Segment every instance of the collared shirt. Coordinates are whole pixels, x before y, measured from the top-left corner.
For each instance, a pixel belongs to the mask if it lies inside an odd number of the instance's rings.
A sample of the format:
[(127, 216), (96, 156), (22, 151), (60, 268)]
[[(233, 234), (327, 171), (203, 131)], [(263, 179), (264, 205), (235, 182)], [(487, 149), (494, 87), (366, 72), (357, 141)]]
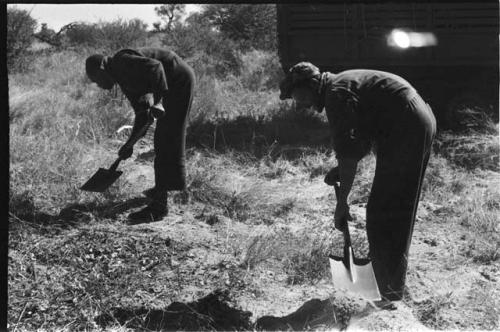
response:
[(123, 92), (129, 100), (136, 113), (141, 112), (147, 109), (166, 95), (169, 90), (175, 83), (176, 71), (176, 67), (180, 59), (174, 52), (168, 50), (155, 48), (140, 48), (136, 49), (123, 49), (116, 53), (113, 57), (109, 59), (105, 68), (109, 72), (119, 85)]
[(358, 160), (364, 157), (381, 136), (387, 132), (393, 124), (393, 121), (402, 110), (407, 101), (417, 94), (416, 90), (405, 80), (397, 75), (381, 71), (373, 70), (357, 69), (344, 71), (337, 74), (327, 72), (322, 74), (320, 89), (321, 101), (325, 103), (319, 107), (325, 108), (333, 136), (334, 149), (338, 158), (349, 158)]

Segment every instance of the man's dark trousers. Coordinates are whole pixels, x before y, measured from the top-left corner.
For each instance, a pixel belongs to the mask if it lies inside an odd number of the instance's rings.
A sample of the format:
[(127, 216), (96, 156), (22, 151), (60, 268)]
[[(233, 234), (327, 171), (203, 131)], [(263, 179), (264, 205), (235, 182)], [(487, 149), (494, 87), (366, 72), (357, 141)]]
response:
[(408, 261), (408, 255), (422, 183), (431, 151), (431, 147), (436, 131), (436, 123), (430, 107), (417, 95), (408, 100), (407, 104), (401, 107), (393, 120), (394, 125), (377, 140), (377, 157), (375, 174), (371, 192), (367, 206), (367, 232), (371, 258), (379, 289), (383, 297), (389, 300), (399, 300), (403, 297)]
[(192, 103), (195, 80), (195, 75), (192, 69), (180, 59), (176, 57), (177, 67), (174, 84), (170, 85), (167, 95), (163, 99), (163, 105), (167, 114), (157, 121), (154, 137), (155, 161), (154, 159), (155, 182), (155, 188), (162, 190), (185, 190), (186, 184), (185, 149), (186, 131), (190, 108)]

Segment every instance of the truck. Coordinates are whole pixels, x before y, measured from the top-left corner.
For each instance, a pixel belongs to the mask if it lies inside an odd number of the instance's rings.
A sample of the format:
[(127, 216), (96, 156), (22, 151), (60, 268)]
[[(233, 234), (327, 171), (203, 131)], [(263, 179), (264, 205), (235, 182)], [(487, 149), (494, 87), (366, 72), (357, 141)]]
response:
[[(277, 17), (278, 51), (282, 67), (285, 72), (296, 63), (306, 61), (313, 63), (323, 71), (337, 72), (354, 68), (374, 69), (392, 72), (406, 78), (431, 105), (440, 123), (447, 122), (459, 103), (470, 103), (481, 106), (498, 120), (499, 10), (499, 1), (486, 1), (454, 2), (439, 0), (431, 2), (365, 2), (332, 0), (327, 3), (310, 4), (277, 4)], [(422, 37), (413, 46), (410, 42), (413, 36)]]

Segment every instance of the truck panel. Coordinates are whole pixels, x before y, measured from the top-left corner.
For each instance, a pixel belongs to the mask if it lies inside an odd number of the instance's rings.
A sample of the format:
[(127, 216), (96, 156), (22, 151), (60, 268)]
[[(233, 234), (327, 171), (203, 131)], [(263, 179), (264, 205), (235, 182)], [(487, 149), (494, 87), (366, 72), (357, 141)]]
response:
[[(424, 97), (439, 108), (443, 108), (450, 99), (464, 91), (474, 90), (491, 100), (496, 110), (498, 105), (499, 25), (499, 3), (485, 1), (467, 2), (364, 3), (335, 1), (330, 4), (305, 4), (277, 5), (279, 55), (284, 71), (300, 61), (312, 62), (323, 70), (335, 72), (355, 68), (386, 70), (400, 75), (411, 81)], [(388, 46), (387, 37), (394, 28), (419, 32), (432, 32), (437, 40), (437, 45), (430, 47), (410, 48), (404, 49)]]

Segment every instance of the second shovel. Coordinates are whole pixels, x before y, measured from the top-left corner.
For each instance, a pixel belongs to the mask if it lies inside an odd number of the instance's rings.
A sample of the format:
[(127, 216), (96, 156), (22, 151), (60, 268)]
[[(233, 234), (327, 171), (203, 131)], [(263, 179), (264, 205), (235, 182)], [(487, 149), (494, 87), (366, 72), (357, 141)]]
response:
[(80, 189), (85, 191), (100, 192), (104, 192), (108, 188), (120, 177), (123, 172), (116, 170), (121, 160), (120, 156), (111, 166), (109, 169), (100, 168)]
[[(343, 231), (344, 239), (343, 257), (330, 255), (329, 260), (333, 283), (336, 288), (341, 288), (362, 297), (367, 300), (374, 301), (379, 301), (381, 298), (371, 261), (368, 259), (360, 259), (355, 257), (352, 247), (347, 220), (345, 220), (345, 226)], [(337, 183), (334, 183), (335, 192), (338, 198), (339, 187)]]

